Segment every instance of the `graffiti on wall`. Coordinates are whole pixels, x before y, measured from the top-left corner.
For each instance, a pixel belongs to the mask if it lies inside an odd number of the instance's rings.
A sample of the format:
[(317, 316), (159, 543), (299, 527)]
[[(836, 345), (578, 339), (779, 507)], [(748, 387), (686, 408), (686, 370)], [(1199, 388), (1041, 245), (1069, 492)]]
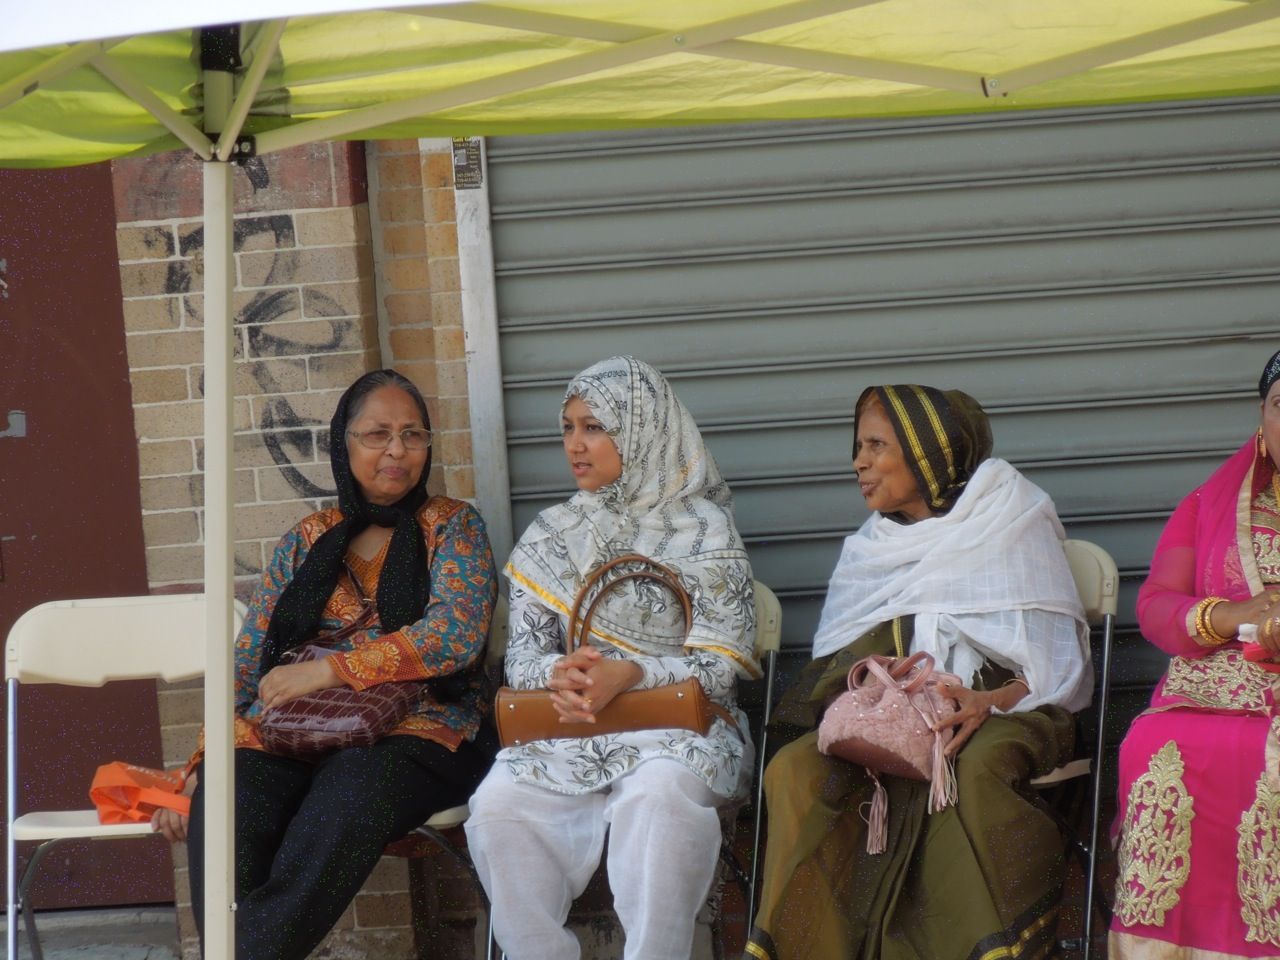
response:
[[(304, 342), (288, 335), (288, 324), (276, 324), (297, 314), (297, 288), (258, 290), (239, 311), (234, 322), (245, 330), (250, 359), (276, 359), (328, 353), (342, 348), (350, 320), (322, 318), (346, 315), (346, 310), (333, 299), (317, 291), (309, 291), (310, 312), (320, 315), (321, 319), (307, 325), (309, 336)], [(331, 485), (320, 486), (298, 468), (325, 458), (327, 437), (326, 422), (299, 415), (269, 365), (260, 363), (251, 365), (251, 375), (266, 398), (260, 418), (262, 442), (290, 488), (300, 499), (330, 498), (337, 494)], [(272, 249), (291, 248), (295, 244), (293, 218), (285, 213), (239, 218), (234, 225), (235, 248), (241, 249), (265, 233)], [(191, 263), (203, 248), (203, 230), (195, 229), (181, 240), (180, 249), (183, 259), (171, 265), (166, 280), (166, 292), (175, 296), (192, 289)], [(264, 167), (255, 181), (253, 169), (246, 167), (256, 188), (268, 182)], [(314, 332), (318, 323), (328, 323), (328, 335), (317, 338)]]

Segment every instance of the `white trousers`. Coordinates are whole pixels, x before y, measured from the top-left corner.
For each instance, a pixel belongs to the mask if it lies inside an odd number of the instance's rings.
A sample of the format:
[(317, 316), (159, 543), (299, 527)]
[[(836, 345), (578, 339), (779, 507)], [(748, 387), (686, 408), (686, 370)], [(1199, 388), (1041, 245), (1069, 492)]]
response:
[(582, 893), (599, 864), (607, 830), (609, 836), (607, 866), (609, 881), (625, 936), (624, 960), (681, 960), (691, 954), (696, 919), (712, 884), (722, 835), (715, 794), (689, 769), (671, 759), (650, 759), (597, 793), (566, 795), (514, 781), (505, 763), (495, 764), (470, 801), (471, 814), (465, 826), (470, 852), (491, 903), (496, 938), (510, 960), (580, 960), (578, 939), (564, 927), (573, 900)]

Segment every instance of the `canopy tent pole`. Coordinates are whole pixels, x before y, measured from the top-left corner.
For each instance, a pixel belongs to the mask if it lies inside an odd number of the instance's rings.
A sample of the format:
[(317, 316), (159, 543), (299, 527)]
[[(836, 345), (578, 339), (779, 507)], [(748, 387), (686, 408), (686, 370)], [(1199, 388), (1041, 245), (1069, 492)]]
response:
[[(204, 956), (211, 958), (234, 957), (235, 786), (233, 720), (233, 543), (232, 512), (233, 346), (233, 195), (230, 163), (210, 158), (203, 166), (204, 262), (204, 575), (206, 602), (206, 666), (204, 696), (205, 740), (204, 775)], [(239, 66), (239, 27), (201, 29), (201, 60), (205, 99), (204, 131), (212, 141), (221, 132), (232, 108), (234, 70)]]

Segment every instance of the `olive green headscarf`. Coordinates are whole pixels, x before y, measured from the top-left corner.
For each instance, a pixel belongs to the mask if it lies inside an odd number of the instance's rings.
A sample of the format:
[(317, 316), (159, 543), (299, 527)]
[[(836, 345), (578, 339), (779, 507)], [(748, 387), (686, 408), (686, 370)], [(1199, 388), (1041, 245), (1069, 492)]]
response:
[[(942, 391), (932, 387), (907, 384), (869, 387), (860, 395), (855, 410), (860, 412), (868, 398), (873, 393), (884, 408), (925, 501), (934, 515), (946, 514), (954, 504), (978, 465), (992, 455), (992, 437), (989, 419), (980, 404), (969, 395), (959, 390)], [(854, 455), (857, 449), (857, 423), (855, 418)], [(890, 515), (892, 519), (906, 522), (904, 517)]]

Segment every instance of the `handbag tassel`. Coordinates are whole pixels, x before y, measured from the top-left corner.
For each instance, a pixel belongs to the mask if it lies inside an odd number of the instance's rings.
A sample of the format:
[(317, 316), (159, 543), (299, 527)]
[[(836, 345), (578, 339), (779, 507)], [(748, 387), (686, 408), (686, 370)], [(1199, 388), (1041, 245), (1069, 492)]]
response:
[(957, 789), (953, 758), (944, 758), (941, 734), (936, 734), (933, 748), (931, 785), (930, 789), (929, 812), (933, 813), (955, 803), (957, 798)]
[(885, 852), (887, 843), (887, 807), (888, 801), (887, 792), (875, 772), (867, 770), (875, 785), (868, 818), (867, 850), (868, 854), (881, 854)]

